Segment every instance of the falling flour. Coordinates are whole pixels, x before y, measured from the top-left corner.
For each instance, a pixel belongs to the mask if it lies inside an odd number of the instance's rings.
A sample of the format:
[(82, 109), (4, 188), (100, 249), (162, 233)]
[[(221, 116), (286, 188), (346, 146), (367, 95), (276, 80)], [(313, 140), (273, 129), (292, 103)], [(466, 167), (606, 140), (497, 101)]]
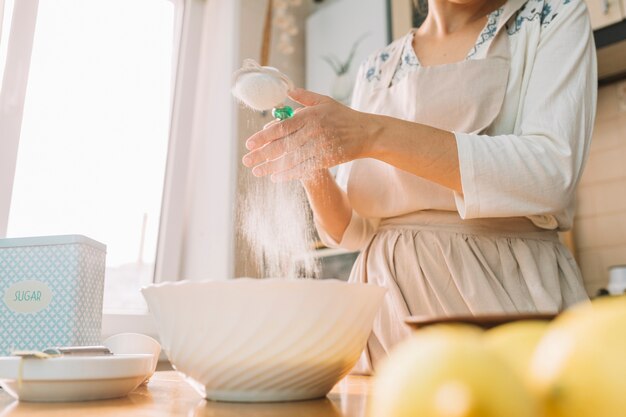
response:
[[(252, 249), (252, 255), (262, 277), (285, 277), (290, 278), (301, 277), (316, 278), (319, 274), (319, 265), (312, 253), (315, 237), (311, 213), (303, 187), (297, 181), (274, 183), (267, 177), (257, 178), (247, 174), (242, 185), (245, 191), (240, 202), (237, 215), (240, 233)], [(286, 100), (288, 91), (293, 88), (293, 84), (289, 78), (274, 68), (260, 66), (252, 60), (245, 60), (242, 68), (235, 73), (235, 79), (232, 91), (234, 96), (249, 107), (258, 111), (268, 110), (281, 104)]]
[(312, 253), (315, 237), (310, 210), (303, 187), (297, 182), (272, 183), (268, 178), (248, 177), (246, 191), (240, 203), (238, 216), (241, 234), (251, 247), (254, 259), (263, 277), (308, 277), (313, 278), (319, 276), (319, 266)]

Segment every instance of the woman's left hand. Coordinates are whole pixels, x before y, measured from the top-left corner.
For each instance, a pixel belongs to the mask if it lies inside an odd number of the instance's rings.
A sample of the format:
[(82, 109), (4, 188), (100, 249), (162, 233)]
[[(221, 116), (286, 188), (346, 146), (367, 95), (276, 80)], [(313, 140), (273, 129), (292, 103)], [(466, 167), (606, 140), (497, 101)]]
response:
[(289, 94), (290, 98), (304, 106), (296, 111), (292, 118), (270, 124), (247, 140), (246, 145), (251, 152), (244, 156), (243, 162), (246, 167), (254, 167), (252, 171), (255, 176), (271, 175), (271, 179), (276, 182), (304, 178), (316, 171), (356, 159), (366, 157), (371, 147), (372, 138), (376, 128), (370, 115), (356, 111), (328, 97), (302, 89), (294, 89)]

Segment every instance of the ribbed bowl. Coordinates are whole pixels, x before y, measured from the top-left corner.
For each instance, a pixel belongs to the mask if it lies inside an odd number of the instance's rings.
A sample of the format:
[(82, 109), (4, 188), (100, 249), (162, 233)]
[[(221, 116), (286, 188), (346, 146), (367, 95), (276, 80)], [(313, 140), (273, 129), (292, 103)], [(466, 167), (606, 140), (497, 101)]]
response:
[(156, 320), (162, 346), (174, 367), (186, 376), (188, 381), (204, 397), (211, 400), (245, 402), (291, 401), (323, 397), (356, 363), (371, 331), (373, 321), (384, 296), (385, 289), (373, 285), (351, 284), (335, 280), (322, 280), (254, 279), (241, 278), (227, 281), (183, 281), (153, 285), (142, 290), (149, 307)]

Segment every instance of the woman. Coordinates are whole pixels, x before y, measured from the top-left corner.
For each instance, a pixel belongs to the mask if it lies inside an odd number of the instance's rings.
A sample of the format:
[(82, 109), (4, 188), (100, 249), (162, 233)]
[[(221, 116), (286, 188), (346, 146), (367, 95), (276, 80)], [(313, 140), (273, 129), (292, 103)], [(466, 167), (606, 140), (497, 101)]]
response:
[[(305, 106), (291, 119), (273, 124), (246, 141), (251, 152), (243, 158), (256, 176), (271, 175), (275, 182), (300, 178), (306, 189), (320, 234), (327, 245), (362, 250), (349, 280), (387, 286), (388, 293), (358, 370), (371, 372), (383, 356), (409, 332), (402, 319), (410, 315), (444, 315), (514, 312), (555, 312), (587, 298), (576, 262), (557, 238), (557, 230), (567, 230), (572, 225), (574, 193), (587, 156), (595, 113), (596, 87), (595, 51), (587, 11), (583, 0), (428, 0), (429, 13), (423, 25), (370, 57), (359, 70), (351, 109), (327, 97), (299, 89), (291, 92), (291, 98)], [(336, 183), (327, 168), (343, 163)]]

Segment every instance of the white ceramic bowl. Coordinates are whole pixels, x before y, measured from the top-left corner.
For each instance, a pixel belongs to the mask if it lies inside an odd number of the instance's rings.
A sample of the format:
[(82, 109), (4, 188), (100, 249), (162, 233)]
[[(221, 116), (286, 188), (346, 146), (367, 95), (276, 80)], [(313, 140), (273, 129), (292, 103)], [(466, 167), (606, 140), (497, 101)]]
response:
[(185, 375), (190, 383), (206, 399), (245, 402), (289, 401), (323, 397), (356, 363), (371, 331), (373, 321), (386, 291), (374, 285), (352, 284), (334, 280), (241, 279), (225, 281), (184, 281), (154, 285), (141, 290), (156, 320), (162, 346), (174, 367)]

